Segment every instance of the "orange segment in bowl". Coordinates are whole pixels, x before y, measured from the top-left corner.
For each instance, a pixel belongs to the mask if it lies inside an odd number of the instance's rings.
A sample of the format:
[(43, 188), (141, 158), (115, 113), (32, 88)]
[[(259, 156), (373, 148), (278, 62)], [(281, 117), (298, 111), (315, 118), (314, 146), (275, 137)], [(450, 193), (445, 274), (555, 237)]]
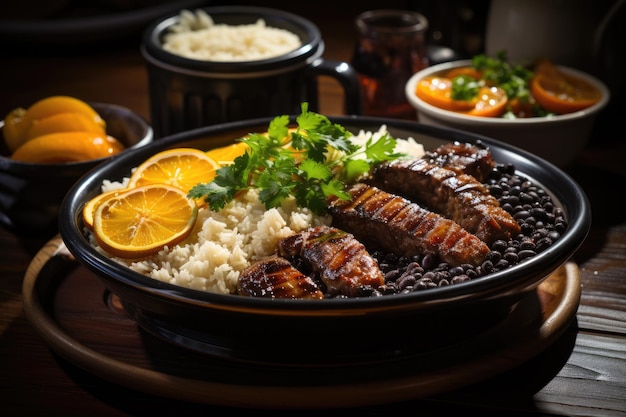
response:
[(22, 145), (12, 154), (11, 158), (18, 161), (34, 163), (58, 163), (73, 162), (97, 159), (111, 156), (120, 152), (124, 147), (118, 140), (110, 136), (90, 132), (80, 131), (73, 132), (60, 132), (43, 135), (30, 140)]
[(26, 134), (29, 128), (41, 120), (59, 113), (71, 112), (72, 113), (79, 113), (101, 127), (103, 131), (106, 129), (106, 123), (96, 111), (87, 103), (79, 99), (73, 97), (60, 95), (45, 98), (38, 101), (31, 105), (28, 109), (18, 108), (9, 113), (5, 119), (5, 125), (8, 126), (3, 132), (7, 145), (11, 151), (14, 151), (26, 141)]
[(210, 182), (215, 176), (215, 171), (220, 168), (219, 164), (205, 152), (198, 149), (190, 148), (176, 148), (157, 153), (139, 165), (130, 178), (128, 186), (130, 188), (143, 185), (160, 183), (170, 185), (178, 188), (182, 190), (186, 193), (194, 186), (200, 183)]
[(176, 245), (186, 238), (192, 231), (197, 217), (197, 207), (194, 201), (187, 198), (186, 193), (179, 188), (163, 184), (152, 184), (133, 188), (105, 199), (97, 208), (93, 216), (93, 226), (94, 238), (103, 249), (116, 256), (128, 259), (145, 257), (156, 253), (166, 246)]
[(20, 107), (12, 110), (4, 119), (4, 124), (2, 131), (5, 143), (9, 151), (14, 152), (22, 144), (23, 140), (22, 129), (23, 131), (22, 119), (26, 111), (26, 109)]
[(33, 122), (50, 116), (58, 113), (69, 112), (74, 112), (83, 114), (91, 120), (105, 128), (105, 122), (95, 110), (87, 103), (79, 99), (68, 96), (52, 96), (40, 100), (30, 106), (24, 115), (22, 122), (25, 126), (29, 126)]
[(96, 133), (102, 135), (106, 134), (105, 130), (102, 125), (82, 113), (76, 112), (64, 112), (51, 115), (33, 122), (27, 129), (24, 136), (24, 142), (46, 134), (58, 132), (81, 131)]

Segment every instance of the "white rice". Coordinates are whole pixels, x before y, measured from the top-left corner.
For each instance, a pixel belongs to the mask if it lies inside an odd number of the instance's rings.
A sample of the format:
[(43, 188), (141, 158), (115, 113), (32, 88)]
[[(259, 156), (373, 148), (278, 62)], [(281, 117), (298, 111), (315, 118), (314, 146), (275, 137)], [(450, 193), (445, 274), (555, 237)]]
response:
[(300, 47), (302, 43), (298, 35), (286, 30), (267, 26), (263, 19), (258, 19), (255, 24), (239, 25), (216, 24), (204, 10), (200, 9), (194, 13), (188, 10), (181, 11), (179, 15), (179, 23), (171, 27), (169, 33), (164, 36), (163, 48), (172, 53), (192, 59), (211, 61), (232, 62), (261, 60), (283, 55)]
[[(279, 240), (313, 226), (330, 225), (331, 217), (314, 215), (309, 209), (298, 207), (293, 199), (284, 200), (280, 207), (267, 210), (259, 200), (257, 190), (250, 190), (217, 212), (204, 208), (199, 209), (195, 228), (187, 240), (171, 248), (167, 247), (154, 256), (136, 260), (112, 259), (138, 272), (158, 280), (181, 286), (214, 293), (231, 294), (235, 292), (240, 272), (256, 260), (275, 254)], [(423, 146), (411, 138), (398, 141), (397, 151), (420, 157), (424, 154)], [(387, 131), (384, 125), (376, 132), (361, 131), (351, 139), (354, 143), (363, 144), (370, 138), (376, 140)], [(119, 182), (104, 181), (102, 187), (103, 191), (124, 188), (128, 181), (128, 177)], [(92, 243), (97, 249), (101, 250), (92, 238)]]

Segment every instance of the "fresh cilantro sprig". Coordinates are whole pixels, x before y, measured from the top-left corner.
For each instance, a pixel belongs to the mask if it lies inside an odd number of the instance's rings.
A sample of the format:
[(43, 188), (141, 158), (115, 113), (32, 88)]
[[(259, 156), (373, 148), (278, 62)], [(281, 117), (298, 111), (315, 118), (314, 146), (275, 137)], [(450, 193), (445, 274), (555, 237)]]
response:
[(253, 133), (239, 139), (248, 145), (248, 151), (234, 159), (232, 164), (219, 168), (213, 181), (196, 185), (189, 192), (188, 197), (207, 201), (212, 210), (219, 211), (240, 192), (252, 188), (259, 189), (259, 198), (267, 208), (279, 206), (282, 200), (293, 196), (299, 206), (307, 207), (317, 214), (325, 214), (328, 199), (331, 195), (346, 200), (350, 196), (345, 190), (346, 184), (352, 183), (369, 173), (376, 164), (402, 157), (400, 153), (395, 152), (396, 140), (387, 133), (375, 141), (370, 138), (363, 147), (349, 140), (353, 134), (340, 125), (332, 123), (326, 116), (308, 111), (308, 104), (303, 102), (300, 115), (296, 119), (297, 126), (293, 131), (289, 131), (289, 117), (284, 115), (274, 118), (269, 125), (267, 134)]

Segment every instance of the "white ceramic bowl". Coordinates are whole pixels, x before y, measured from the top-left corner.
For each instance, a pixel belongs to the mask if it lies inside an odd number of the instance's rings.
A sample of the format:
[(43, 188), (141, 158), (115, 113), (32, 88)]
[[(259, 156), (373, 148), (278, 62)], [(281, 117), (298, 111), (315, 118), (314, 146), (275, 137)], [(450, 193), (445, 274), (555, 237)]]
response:
[(587, 143), (597, 115), (608, 103), (611, 94), (605, 84), (590, 75), (570, 68), (559, 66), (559, 70), (585, 80), (601, 91), (602, 97), (596, 104), (586, 109), (569, 114), (546, 117), (538, 117), (521, 119), (510, 119), (472, 116), (438, 108), (420, 99), (415, 93), (415, 87), (419, 80), (437, 73), (453, 68), (471, 65), (471, 60), (461, 60), (431, 66), (414, 74), (408, 81), (405, 87), (405, 94), (409, 102), (416, 110), (419, 122), (426, 124), (468, 131), (508, 143), (531, 152), (559, 166), (565, 166), (573, 161)]

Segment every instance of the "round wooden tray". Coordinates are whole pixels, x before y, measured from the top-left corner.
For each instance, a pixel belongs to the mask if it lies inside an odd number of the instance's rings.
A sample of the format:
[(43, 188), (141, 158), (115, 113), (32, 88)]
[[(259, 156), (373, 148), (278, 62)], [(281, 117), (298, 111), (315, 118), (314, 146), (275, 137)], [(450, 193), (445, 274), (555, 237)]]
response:
[(26, 317), (52, 350), (73, 364), (101, 378), (134, 390), (173, 399), (214, 405), (265, 408), (317, 408), (366, 406), (422, 398), (463, 388), (503, 373), (533, 358), (553, 344), (570, 325), (577, 311), (581, 293), (579, 269), (569, 261), (549, 277), (532, 293), (517, 304), (506, 318), (494, 326), (472, 337), (434, 351), (394, 360), (375, 366), (339, 366), (328, 368), (299, 368), (236, 363), (218, 359), (172, 345), (145, 332), (126, 313), (116, 297), (108, 292), (96, 275), (80, 265), (70, 256), (59, 235), (48, 242), (35, 256), (26, 273), (23, 286), (23, 298)]

